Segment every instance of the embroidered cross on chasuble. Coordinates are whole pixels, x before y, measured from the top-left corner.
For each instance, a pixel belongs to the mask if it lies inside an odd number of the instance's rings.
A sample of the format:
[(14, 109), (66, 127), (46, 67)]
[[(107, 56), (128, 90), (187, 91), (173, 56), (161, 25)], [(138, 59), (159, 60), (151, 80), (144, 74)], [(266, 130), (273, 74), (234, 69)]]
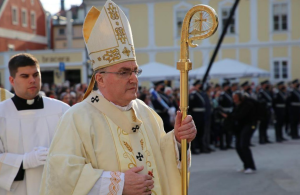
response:
[[(106, 115), (105, 117), (109, 125), (112, 136), (114, 140), (114, 144), (116, 149), (117, 157), (119, 165), (121, 168), (120, 172), (124, 172), (132, 168), (139, 166), (144, 166), (144, 170), (139, 173), (144, 174), (148, 174), (150, 170), (153, 176), (154, 183), (159, 183), (159, 175), (157, 171), (156, 165), (149, 139), (146, 132), (143, 124), (139, 117), (133, 108), (128, 111), (121, 111), (114, 106), (109, 108), (117, 110), (112, 110), (114, 114), (110, 116)], [(160, 185), (155, 185), (154, 189), (152, 190), (152, 194), (162, 194)], [(93, 106), (99, 106), (99, 108), (105, 106), (106, 105), (99, 105), (104, 97), (102, 96), (97, 96), (100, 100), (99, 103), (95, 101), (93, 103), (91, 102)], [(92, 92), (91, 97), (95, 99), (96, 95), (95, 96)]]

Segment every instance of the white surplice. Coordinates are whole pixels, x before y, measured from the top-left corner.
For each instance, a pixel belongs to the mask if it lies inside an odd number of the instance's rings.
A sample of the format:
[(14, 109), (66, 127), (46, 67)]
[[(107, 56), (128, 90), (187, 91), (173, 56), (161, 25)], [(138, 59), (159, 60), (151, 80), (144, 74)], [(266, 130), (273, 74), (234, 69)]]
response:
[(34, 168), (25, 170), (25, 176), (23, 181), (14, 181), (22, 162), (24, 153), (31, 152), (36, 147), (41, 146), (49, 148), (56, 129), (56, 126), (60, 118), (69, 107), (68, 105), (60, 101), (44, 97), (43, 98), (44, 108), (42, 109), (28, 110), (18, 111), (11, 99), (6, 100), (0, 103), (0, 195), (38, 195), (44, 165)]

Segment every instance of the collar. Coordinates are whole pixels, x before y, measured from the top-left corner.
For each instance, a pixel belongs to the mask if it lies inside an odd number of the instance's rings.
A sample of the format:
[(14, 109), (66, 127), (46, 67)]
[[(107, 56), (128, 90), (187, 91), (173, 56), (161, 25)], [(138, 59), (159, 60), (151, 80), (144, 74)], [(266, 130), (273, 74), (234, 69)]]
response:
[(12, 98), (12, 100), (16, 107), (18, 111), (25, 110), (26, 110), (43, 109), (44, 107), (42, 96), (38, 95), (33, 99), (31, 100), (27, 100), (20, 97), (16, 95)]
[[(123, 107), (115, 104), (113, 102), (109, 101), (111, 103), (120, 110), (123, 111), (129, 111), (132, 107), (133, 101), (131, 101), (128, 105)], [(102, 96), (106, 99), (103, 95), (99, 89), (98, 88), (97, 93)]]

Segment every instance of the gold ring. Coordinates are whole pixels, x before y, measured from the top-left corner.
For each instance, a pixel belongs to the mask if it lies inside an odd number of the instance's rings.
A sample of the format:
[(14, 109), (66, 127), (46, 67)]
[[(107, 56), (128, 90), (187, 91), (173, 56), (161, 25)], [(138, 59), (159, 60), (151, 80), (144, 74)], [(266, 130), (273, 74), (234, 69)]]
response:
[(146, 188), (146, 192), (151, 191), (148, 187), (147, 185)]

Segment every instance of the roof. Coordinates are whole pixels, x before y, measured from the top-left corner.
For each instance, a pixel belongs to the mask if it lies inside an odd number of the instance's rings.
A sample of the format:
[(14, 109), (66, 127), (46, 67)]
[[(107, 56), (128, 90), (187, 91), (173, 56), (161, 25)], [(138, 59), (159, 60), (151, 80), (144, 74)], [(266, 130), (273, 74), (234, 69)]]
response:
[[(264, 70), (232, 59), (225, 59), (218, 61), (213, 63), (213, 64), (209, 73), (210, 78), (235, 78), (256, 77), (270, 77), (270, 73), (269, 72)], [(189, 75), (192, 77), (197, 77), (195, 78), (201, 77), (204, 75), (207, 69), (207, 66), (202, 66), (202, 67), (192, 70)]]

